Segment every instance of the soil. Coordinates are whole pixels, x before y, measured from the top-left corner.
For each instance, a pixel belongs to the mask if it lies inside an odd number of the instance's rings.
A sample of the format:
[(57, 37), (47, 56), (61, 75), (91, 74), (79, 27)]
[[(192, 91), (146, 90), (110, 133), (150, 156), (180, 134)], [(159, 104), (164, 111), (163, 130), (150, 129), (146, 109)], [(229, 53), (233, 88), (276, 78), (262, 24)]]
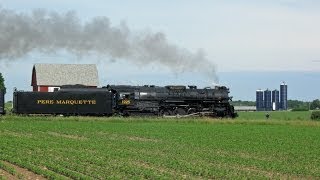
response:
[(10, 167), (14, 168), (16, 173), (13, 175), (6, 171), (2, 169), (0, 169), (0, 175), (6, 179), (20, 179), (37, 180), (43, 180), (47, 179), (43, 177), (42, 176), (35, 173), (25, 168), (20, 167), (14, 164), (8, 162), (2, 161), (3, 164)]

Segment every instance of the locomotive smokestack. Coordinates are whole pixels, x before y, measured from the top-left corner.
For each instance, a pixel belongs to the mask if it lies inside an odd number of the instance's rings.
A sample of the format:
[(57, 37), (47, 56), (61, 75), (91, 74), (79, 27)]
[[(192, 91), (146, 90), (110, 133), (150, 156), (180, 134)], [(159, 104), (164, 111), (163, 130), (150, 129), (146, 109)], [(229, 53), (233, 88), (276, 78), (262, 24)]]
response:
[(140, 65), (150, 64), (154, 63), (169, 68), (175, 73), (186, 72), (194, 72), (201, 73), (217, 81), (217, 77), (215, 71), (215, 65), (207, 59), (203, 52), (192, 53), (167, 41), (166, 36), (162, 33), (143, 32), (133, 33), (123, 22), (118, 26), (112, 26), (107, 17), (97, 17), (86, 23), (80, 23), (79, 19), (74, 12), (69, 12), (62, 14), (47, 11), (42, 9), (36, 10), (29, 14), (18, 13), (6, 9), (0, 8), (0, 60), (3, 59), (11, 60), (20, 58), (32, 52), (51, 53), (61, 50), (65, 50), (80, 57), (86, 55), (96, 54), (109, 56), (114, 59), (123, 59), (134, 63)]

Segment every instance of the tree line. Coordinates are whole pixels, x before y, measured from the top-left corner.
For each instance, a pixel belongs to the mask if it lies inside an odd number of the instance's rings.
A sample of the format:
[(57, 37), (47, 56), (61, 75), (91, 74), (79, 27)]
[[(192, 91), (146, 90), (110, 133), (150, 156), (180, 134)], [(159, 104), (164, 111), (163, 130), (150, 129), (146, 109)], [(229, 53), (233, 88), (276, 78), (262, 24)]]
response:
[[(320, 100), (318, 99), (316, 99), (310, 102), (303, 101), (297, 100), (288, 100), (288, 109), (295, 110), (293, 111), (306, 110), (313, 110), (320, 109)], [(256, 106), (256, 102), (254, 101), (249, 101), (235, 100), (237, 101), (232, 101), (232, 104), (235, 106)]]
[(6, 88), (4, 83), (4, 79), (1, 72), (0, 73), (0, 91), (4, 91), (2, 92), (6, 93)]

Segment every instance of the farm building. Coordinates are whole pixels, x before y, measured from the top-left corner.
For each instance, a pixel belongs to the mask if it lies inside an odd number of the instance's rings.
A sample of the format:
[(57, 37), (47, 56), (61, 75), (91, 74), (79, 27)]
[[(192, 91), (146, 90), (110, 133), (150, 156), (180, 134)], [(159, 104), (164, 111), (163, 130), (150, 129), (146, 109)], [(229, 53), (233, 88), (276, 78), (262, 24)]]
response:
[(51, 92), (59, 90), (61, 86), (66, 85), (76, 85), (81, 84), (90, 87), (97, 87), (99, 83), (98, 78), (98, 72), (95, 64), (34, 64), (32, 72), (32, 77), (31, 86), (33, 87), (33, 91), (47, 92)]
[(239, 111), (237, 112), (242, 111), (248, 111), (252, 112), (253, 111), (257, 111), (257, 110), (256, 106), (234, 106), (235, 111)]

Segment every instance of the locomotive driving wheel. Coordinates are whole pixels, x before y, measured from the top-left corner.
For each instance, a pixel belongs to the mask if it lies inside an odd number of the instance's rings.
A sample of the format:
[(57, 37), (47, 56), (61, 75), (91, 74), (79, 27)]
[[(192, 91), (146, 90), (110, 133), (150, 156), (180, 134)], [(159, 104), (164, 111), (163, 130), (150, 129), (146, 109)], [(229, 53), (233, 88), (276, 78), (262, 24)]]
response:
[(176, 115), (186, 115), (187, 113), (186, 109), (182, 108), (177, 108), (174, 113)]
[(168, 109), (164, 109), (160, 111), (160, 115), (163, 116), (169, 116), (173, 115), (173, 111)]
[(192, 114), (197, 112), (198, 111), (194, 108), (189, 108), (187, 112), (187, 114)]

